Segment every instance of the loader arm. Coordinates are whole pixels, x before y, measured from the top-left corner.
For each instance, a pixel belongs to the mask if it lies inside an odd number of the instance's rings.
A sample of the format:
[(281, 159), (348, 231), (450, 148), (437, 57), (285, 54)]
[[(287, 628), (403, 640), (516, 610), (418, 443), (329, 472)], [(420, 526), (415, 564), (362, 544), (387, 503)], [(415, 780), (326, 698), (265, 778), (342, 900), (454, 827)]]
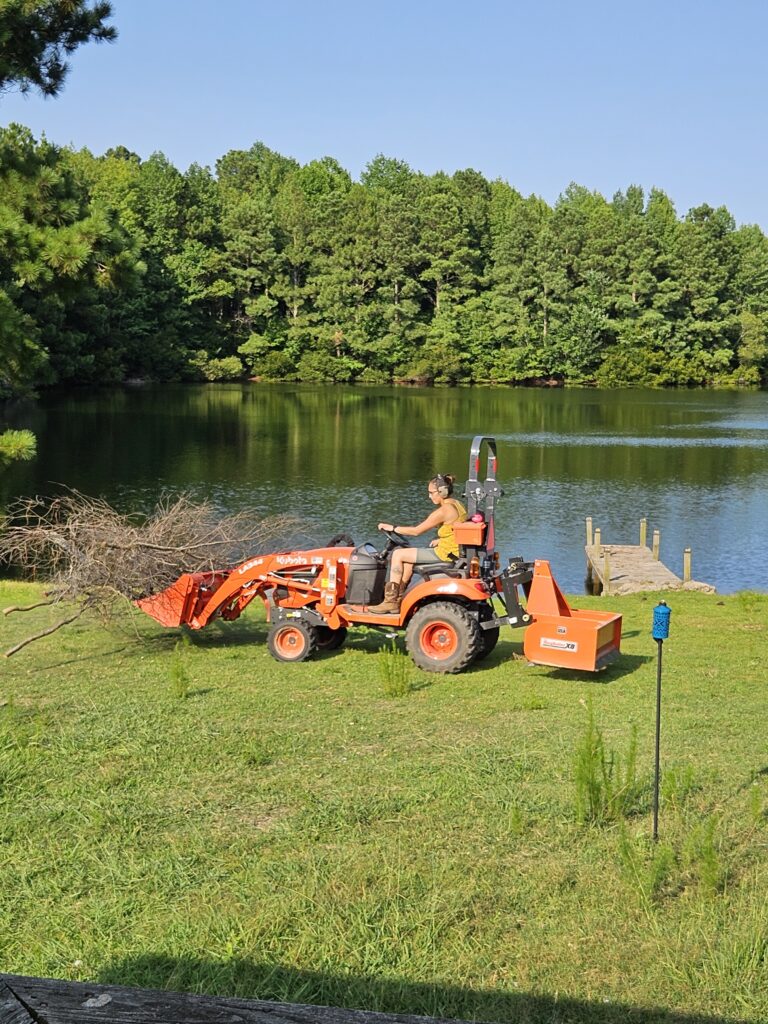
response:
[[(299, 552), (280, 552), (256, 556), (233, 569), (207, 573), (186, 573), (163, 592), (134, 601), (139, 608), (165, 626), (187, 625), (194, 630), (203, 628), (218, 616), (226, 620), (235, 620), (256, 597), (260, 597), (269, 611), (271, 595), (278, 594), (281, 607), (300, 608), (327, 598), (330, 590), (336, 591), (336, 583), (343, 587), (344, 571), (351, 549), (333, 548)], [(331, 564), (334, 568), (332, 586), (328, 569)]]

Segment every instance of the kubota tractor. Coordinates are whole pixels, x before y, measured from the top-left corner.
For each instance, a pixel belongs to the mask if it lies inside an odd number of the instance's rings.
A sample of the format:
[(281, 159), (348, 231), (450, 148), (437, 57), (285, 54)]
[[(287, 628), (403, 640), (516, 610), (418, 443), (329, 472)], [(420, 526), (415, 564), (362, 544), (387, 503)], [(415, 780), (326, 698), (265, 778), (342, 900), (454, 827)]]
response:
[[(523, 652), (531, 663), (561, 668), (597, 671), (619, 656), (622, 615), (610, 612), (572, 609), (553, 578), (547, 561), (526, 562), (521, 558), (510, 558), (503, 568), (495, 548), (494, 513), (496, 499), (504, 494), (496, 480), (496, 439), (477, 435), (472, 442), (465, 493), (469, 520), (454, 527), (461, 554), (455, 562), (423, 570), (405, 593), (398, 614), (373, 614), (366, 609), (382, 601), (390, 553), (397, 546), (411, 541), (390, 531), (382, 551), (369, 543), (258, 555), (230, 570), (184, 574), (164, 592), (137, 600), (136, 605), (163, 625), (201, 629), (214, 619), (234, 620), (256, 596), (264, 602), (269, 625), (268, 648), (276, 660), (302, 662), (318, 651), (331, 651), (343, 645), (349, 626), (366, 625), (390, 634), (404, 629), (406, 647), (417, 666), (430, 672), (457, 673), (486, 657), (496, 647), (501, 626), (526, 627)], [(479, 481), (482, 444), (488, 446), (486, 479)]]

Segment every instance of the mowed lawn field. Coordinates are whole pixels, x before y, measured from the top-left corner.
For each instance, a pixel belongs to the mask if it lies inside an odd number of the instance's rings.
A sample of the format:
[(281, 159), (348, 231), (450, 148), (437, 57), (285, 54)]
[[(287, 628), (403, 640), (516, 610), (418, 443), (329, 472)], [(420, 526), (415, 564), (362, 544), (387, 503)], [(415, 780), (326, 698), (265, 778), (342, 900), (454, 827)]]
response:
[[(185, 637), (128, 611), (110, 631), (81, 621), (0, 663), (0, 971), (447, 1017), (518, 1021), (625, 1021), (631, 1007), (642, 1021), (768, 1020), (768, 597), (749, 593), (723, 596), (671, 594), (672, 635), (665, 645), (660, 844), (650, 842), (656, 662), (650, 631), (655, 596), (573, 599), (577, 606), (609, 607), (624, 613), (623, 660), (595, 677), (531, 667), (520, 656), (522, 633), (507, 630), (488, 661), (455, 678), (412, 671), (412, 691), (400, 697), (386, 696), (386, 639), (370, 631), (352, 632), (345, 648), (302, 665), (277, 664), (266, 651), (266, 624), (257, 612)], [(575, 780), (591, 716), (603, 739), (605, 768), (623, 780), (634, 734), (637, 745), (636, 779), (624, 810), (598, 823), (585, 819)], [(45, 608), (0, 618), (1, 649), (54, 621), (62, 612)], [(0, 583), (0, 606), (31, 603), (42, 593), (34, 584)]]

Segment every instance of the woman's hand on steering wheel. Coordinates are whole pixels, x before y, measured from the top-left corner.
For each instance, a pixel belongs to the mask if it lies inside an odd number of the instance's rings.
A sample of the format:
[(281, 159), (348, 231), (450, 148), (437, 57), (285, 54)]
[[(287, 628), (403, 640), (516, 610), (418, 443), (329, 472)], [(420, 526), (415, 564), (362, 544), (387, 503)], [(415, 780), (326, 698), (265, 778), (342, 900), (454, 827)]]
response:
[(389, 541), (395, 546), (406, 547), (410, 546), (409, 540), (394, 530), (393, 524), (378, 523), (378, 529), (383, 532)]

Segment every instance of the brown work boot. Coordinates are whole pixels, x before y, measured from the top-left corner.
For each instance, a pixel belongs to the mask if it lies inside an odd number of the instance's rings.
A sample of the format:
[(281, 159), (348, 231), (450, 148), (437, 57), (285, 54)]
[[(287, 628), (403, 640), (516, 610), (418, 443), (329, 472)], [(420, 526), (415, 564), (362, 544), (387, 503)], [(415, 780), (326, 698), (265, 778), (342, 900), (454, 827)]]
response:
[(399, 614), (400, 610), (401, 596), (400, 592), (401, 584), (398, 582), (388, 582), (385, 584), (384, 599), (380, 604), (373, 606), (368, 606), (366, 610), (371, 613), (378, 614)]

